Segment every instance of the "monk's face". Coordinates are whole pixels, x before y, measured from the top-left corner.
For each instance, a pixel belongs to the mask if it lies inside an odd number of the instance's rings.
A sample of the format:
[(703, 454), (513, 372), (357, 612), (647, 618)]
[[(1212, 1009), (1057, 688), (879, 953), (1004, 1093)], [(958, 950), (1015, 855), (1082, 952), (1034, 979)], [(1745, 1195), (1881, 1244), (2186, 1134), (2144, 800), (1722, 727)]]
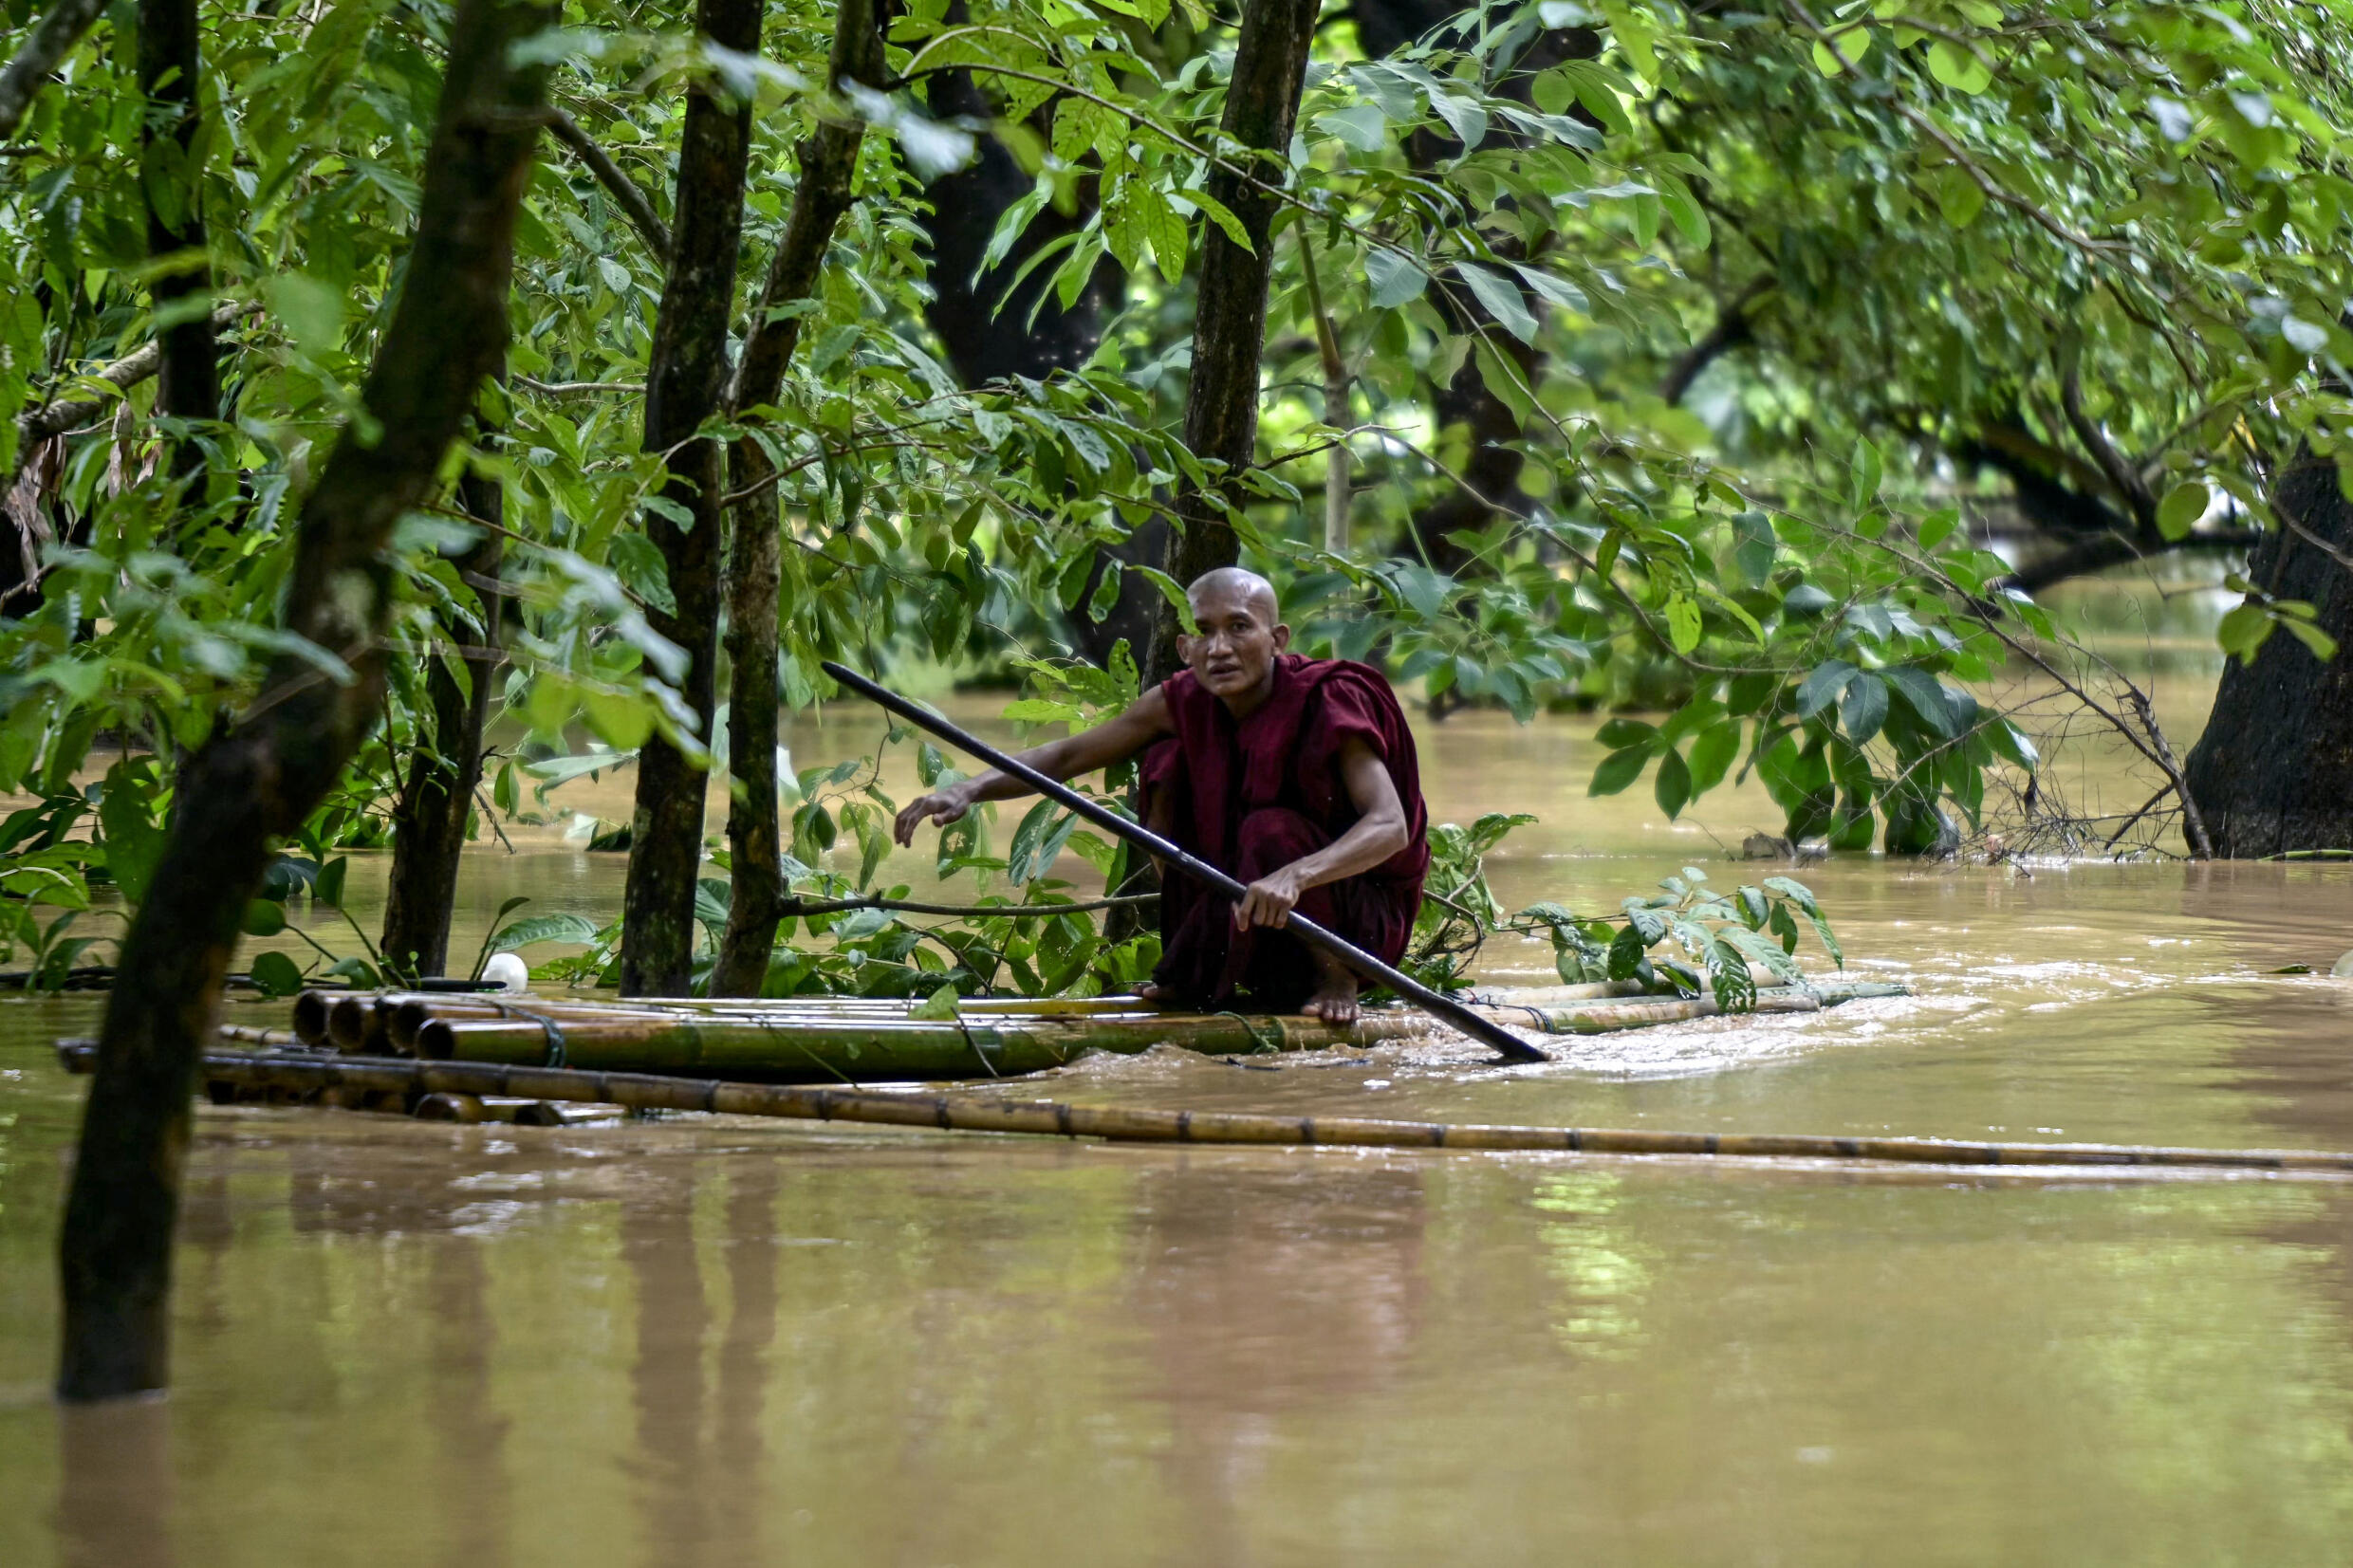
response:
[(1247, 703), (1263, 696), (1270, 686), (1274, 660), (1288, 646), (1290, 629), (1281, 624), (1269, 592), (1219, 583), (1201, 586), (1190, 599), (1199, 635), (1178, 638), (1179, 654), (1201, 685), (1224, 701)]

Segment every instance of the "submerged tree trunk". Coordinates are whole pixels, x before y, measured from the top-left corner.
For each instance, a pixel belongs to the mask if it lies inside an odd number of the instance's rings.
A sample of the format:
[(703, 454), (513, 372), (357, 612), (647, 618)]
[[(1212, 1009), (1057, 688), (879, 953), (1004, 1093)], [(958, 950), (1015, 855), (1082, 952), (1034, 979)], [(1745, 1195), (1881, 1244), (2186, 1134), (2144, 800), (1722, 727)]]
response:
[[(483, 731), (492, 673), (496, 670), (503, 599), (490, 587), (497, 581), (503, 557), (503, 535), (489, 529), (454, 563), (461, 577), (476, 588), (484, 610), (479, 638), (445, 646), (431, 662), (425, 678), (432, 730), (417, 739), (406, 779), (393, 810), (393, 847), (386, 911), (380, 950), (388, 962), (412, 978), (444, 974), (459, 865), (474, 793), (482, 771)], [(494, 525), (503, 522), (503, 489), (497, 480), (470, 472), (458, 482), (459, 504), (468, 514)]]
[[(143, 135), (141, 188), (147, 198), (147, 254), (160, 266), (149, 287), (159, 316), (180, 318), (162, 328), (156, 412), (169, 418), (213, 420), (220, 416), (220, 389), (216, 335), (209, 302), (212, 281), (206, 255), (207, 234), (200, 210), (201, 187), (198, 138), (202, 125), (198, 48), (200, 29), (195, 0), (139, 0), (137, 58), (140, 86), (155, 108), (176, 113), (169, 123), (151, 116)], [(188, 446), (175, 467), (184, 470), (196, 453)]]
[(192, 758), (164, 851), (125, 939), (107, 1007), (59, 1245), (64, 1315), (59, 1396), (79, 1402), (161, 1389), (168, 1380), (171, 1248), (187, 1145), (196, 1053), (215, 1024), (222, 982), (276, 838), (295, 830), (334, 782), (377, 719), (382, 687), (389, 578), (381, 557), (399, 516), (431, 498), (440, 464), (506, 344), (513, 230), (544, 103), (545, 67), (510, 64), (510, 47), (552, 21), (553, 8), (494, 0), (463, 0), (452, 24), (447, 70), (403, 290), (361, 396), (378, 440), (340, 439), (301, 511), (287, 605), (287, 630), (343, 661), (355, 678), (339, 682), (308, 657), (280, 655), (249, 710)]
[[(644, 527), (663, 557), (675, 609), (649, 611), (652, 626), (685, 651), (690, 661), (680, 693), (707, 742), (713, 738), (727, 465), (716, 441), (693, 439), (695, 432), (721, 409), (742, 223), (750, 131), (750, 104), (721, 100), (715, 83), (699, 80), (690, 88), (681, 138), (669, 271), (658, 316), (647, 378), (644, 446), (665, 455), (671, 477), (662, 491), (669, 509), (688, 515), (686, 525), (649, 511)], [(630, 995), (684, 994), (691, 987), (695, 935), (694, 904), (701, 858), (707, 777), (704, 766), (657, 733), (648, 738), (639, 754), (631, 850), (624, 896), (621, 988)], [(696, 30), (725, 47), (746, 54), (758, 48), (760, 0), (699, 0)]]
[[(771, 463), (756, 441), (733, 442), (730, 479), (736, 494), (728, 576), (731, 798), (728, 830), (732, 878), (730, 911), (710, 987), (713, 995), (757, 996), (765, 982), (784, 898), (776, 765), (780, 705), (778, 662), (781, 519)], [(762, 292), (730, 403), (744, 411), (775, 401), (799, 338), (800, 316), (776, 316), (780, 307), (814, 294), (834, 231), (848, 209), (863, 124), (853, 120), (822, 124), (804, 149), (793, 205)], [(885, 74), (878, 0), (841, 0), (832, 45), (829, 79), (880, 84)]]
[[(1192, 452), (1225, 467), (1214, 492), (1186, 486), (1176, 499), (1178, 525), (1169, 549), (1167, 569), (1181, 584), (1238, 559), (1238, 541), (1225, 507), (1241, 504), (1241, 476), (1254, 457), (1271, 251), (1270, 231), (1279, 200), (1264, 187), (1283, 184), (1319, 0), (1250, 0), (1241, 20), (1221, 128), (1227, 142), (1251, 151), (1230, 154), (1230, 162), (1249, 157), (1248, 179), (1222, 161), (1208, 175), (1207, 191), (1234, 213), (1251, 243), (1247, 249), (1212, 223), (1201, 223), (1200, 268), (1184, 437)], [(1159, 611), (1141, 673), (1146, 688), (1164, 680), (1180, 667), (1175, 643), (1180, 628), (1172, 606)]]
[(2275, 630), (2250, 661), (2232, 660), (2225, 668), (2206, 729), (2187, 760), (2184, 777), (2217, 855), (2244, 859), (2297, 850), (2353, 848), (2353, 514), (2340, 465), (2304, 450), (2278, 478), (2271, 501), (2281, 526), (2266, 534), (2249, 563), (2249, 580), (2270, 596), (2313, 604), (2319, 628), (2338, 641), (2338, 656), (2325, 663), (2293, 636)]

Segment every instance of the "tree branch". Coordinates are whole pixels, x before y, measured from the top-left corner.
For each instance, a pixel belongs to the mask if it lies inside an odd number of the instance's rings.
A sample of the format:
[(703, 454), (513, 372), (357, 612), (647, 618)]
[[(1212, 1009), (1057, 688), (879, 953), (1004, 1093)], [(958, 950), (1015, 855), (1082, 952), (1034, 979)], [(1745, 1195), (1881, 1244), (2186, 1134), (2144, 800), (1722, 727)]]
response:
[[(19, 441), (25, 446), (62, 434), (106, 411), (109, 405), (107, 398), (91, 398), (49, 403), (17, 415)], [(124, 390), (157, 375), (161, 360), (161, 340), (151, 341), (125, 356), (88, 373), (83, 378), (102, 381)], [(258, 304), (249, 302), (219, 306), (211, 314), (214, 329), (224, 328), (259, 310)]]
[(0, 140), (14, 135), (35, 95), (105, 8), (106, 0), (63, 0), (43, 21), (0, 76)]
[(2194, 532), (2177, 541), (2155, 540), (2116, 533), (2085, 540), (2024, 566), (1990, 586), (2036, 594), (2059, 582), (2122, 564), (2164, 554), (2196, 551), (2251, 550), (2263, 536), (2251, 528)]
[(567, 113), (559, 108), (552, 108), (548, 124), (551, 133), (590, 173), (619, 205), (653, 252), (656, 260), (667, 267), (671, 251), (671, 235), (644, 193)]

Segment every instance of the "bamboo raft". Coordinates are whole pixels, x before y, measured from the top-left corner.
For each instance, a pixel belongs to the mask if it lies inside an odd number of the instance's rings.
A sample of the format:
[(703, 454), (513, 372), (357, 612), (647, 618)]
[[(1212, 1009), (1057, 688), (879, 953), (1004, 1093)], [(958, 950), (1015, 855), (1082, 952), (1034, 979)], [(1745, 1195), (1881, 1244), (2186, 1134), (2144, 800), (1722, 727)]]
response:
[[(612, 1000), (418, 992), (335, 993), (312, 990), (295, 1001), (292, 1035), (303, 1046), (357, 1054), (672, 1075), (769, 1083), (927, 1081), (1016, 1077), (1068, 1064), (1089, 1050), (1133, 1055), (1165, 1042), (1210, 1054), (1261, 1054), (1448, 1038), (1452, 1031), (1423, 1013), (1406, 1008), (1369, 1009), (1353, 1024), (1338, 1026), (1303, 1017), (1159, 1011), (1139, 998), (960, 1000), (950, 1016), (927, 1018), (914, 1000), (845, 998)], [(1716, 1016), (1714, 1001), (1647, 995), (1627, 982), (1521, 992), (1473, 992), (1470, 1003), (1493, 1022), (1540, 1035), (1589, 1035)], [(1759, 989), (1754, 1009), (1761, 1013), (1810, 1012), (1857, 997), (1899, 994), (1900, 987), (1846, 981)], [(269, 1039), (246, 1030), (238, 1043), (275, 1043)]]
[[(1664, 1131), (1466, 1124), (1091, 1106), (956, 1095), (735, 1083), (708, 1079), (485, 1063), (346, 1056), (314, 1050), (263, 1051), (220, 1048), (202, 1053), (200, 1074), (210, 1083), (317, 1096), (339, 1094), (491, 1101), (504, 1098), (560, 1107), (577, 1103), (939, 1130), (1205, 1145), (1296, 1146), (1797, 1160), (2029, 1170), (2187, 1169), (2313, 1176), (2353, 1175), (2353, 1153), (1793, 1134), (1700, 1134)], [(69, 1040), (57, 1047), (67, 1071), (86, 1074), (95, 1066), (96, 1045)]]

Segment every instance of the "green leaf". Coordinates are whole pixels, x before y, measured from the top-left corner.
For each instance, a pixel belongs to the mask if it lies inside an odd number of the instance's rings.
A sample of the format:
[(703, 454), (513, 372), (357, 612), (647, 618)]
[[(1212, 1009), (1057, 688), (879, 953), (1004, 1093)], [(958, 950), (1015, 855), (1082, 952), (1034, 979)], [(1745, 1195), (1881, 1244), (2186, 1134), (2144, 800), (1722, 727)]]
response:
[(1645, 722), (1624, 717), (1614, 717), (1603, 724), (1594, 737), (1602, 746), (1613, 750), (1649, 747), (1654, 743), (1658, 733), (1657, 727)]
[(2338, 650), (2337, 640), (2309, 621), (2289, 616), (2281, 619), (2280, 623), (2320, 660), (2325, 662), (2334, 660)]
[(2211, 492), (2202, 481), (2191, 479), (2176, 487), (2166, 494), (2159, 506), (2157, 519), (2159, 530), (2168, 541), (2177, 541), (2187, 537), (2211, 505)]
[(1880, 673), (1881, 678), (1906, 700), (1919, 717), (1938, 735), (1949, 738), (1960, 732), (1953, 708), (1941, 685), (1935, 676), (1914, 666), (1896, 666)]
[(267, 938), (280, 934), (287, 925), (283, 904), (265, 898), (257, 898), (249, 902), (241, 926), (244, 935)]
[(298, 993), (304, 987), (304, 977), (292, 959), (284, 952), (272, 950), (257, 954), (249, 966), (249, 974), (258, 987), (269, 997), (280, 998)]
[(1883, 464), (1879, 449), (1866, 437), (1859, 437), (1852, 460), (1852, 498), (1855, 508), (1860, 512), (1879, 494), (1883, 476)]
[(1734, 566), (1744, 581), (1753, 586), (1762, 586), (1770, 576), (1777, 547), (1776, 536), (1769, 516), (1760, 511), (1743, 511), (1732, 519)]
[(1206, 192), (1195, 188), (1188, 188), (1176, 194), (1177, 198), (1190, 203), (1218, 227), (1228, 239), (1244, 250), (1255, 254), (1254, 248), (1247, 231), (1237, 216), (1222, 202)]
[(954, 985), (941, 985), (922, 1002), (910, 1010), (909, 1016), (913, 1019), (927, 1022), (952, 1022), (958, 1017), (957, 1005), (958, 994)]
[(1198, 627), (1191, 610), (1189, 598), (1183, 587), (1165, 572), (1156, 568), (1139, 564), (1129, 564), (1126, 569), (1142, 577), (1153, 585), (1175, 609), (1179, 624), (1187, 636), (1198, 635)]
[(1693, 794), (1692, 776), (1687, 764), (1679, 753), (1670, 749), (1660, 753), (1654, 787), (1657, 803), (1671, 821), (1677, 818)]
[(1371, 103), (1362, 103), (1319, 115), (1312, 122), (1355, 149), (1369, 154), (1383, 151), (1388, 139), (1387, 120), (1378, 106)]
[(1738, 753), (1742, 728), (1737, 720), (1727, 719), (1704, 729), (1693, 743), (1688, 763), (1691, 778), (1691, 793), (1695, 797), (1714, 787), (1722, 781)]
[(1829, 659), (1817, 666), (1799, 686), (1795, 698), (1795, 710), (1801, 718), (1810, 718), (1841, 694), (1849, 681), (1858, 673), (1856, 667), (1843, 660)]
[(349, 863), (348, 856), (339, 856), (324, 864), (312, 881), (311, 894), (314, 904), (334, 908), (342, 908)]
[(2277, 620), (2263, 605), (2251, 601), (2235, 606), (2221, 618), (2216, 630), (2216, 640), (2226, 655), (2237, 656), (2243, 663), (2251, 660), (2277, 624)]
[(1485, 386), (1511, 411), (1514, 420), (1525, 428), (1533, 416), (1534, 405), (1523, 376), (1516, 365), (1496, 350), (1486, 333), (1473, 339), (1473, 354)]
[[(599, 928), (593, 920), (576, 913), (554, 913), (517, 921), (497, 932), (489, 950), (493, 953), (509, 951), (544, 942), (592, 945), (597, 941)], [(719, 912), (721, 922), (726, 917), (723, 906)]]
[(1841, 700), (1841, 717), (1850, 738), (1858, 746), (1866, 744), (1879, 732), (1886, 717), (1889, 706), (1887, 686), (1878, 675), (1866, 672), (1858, 673), (1846, 686)]
[(1618, 751), (1607, 756), (1598, 767), (1588, 790), (1588, 798), (1613, 795), (1622, 792), (1638, 778), (1647, 764), (1651, 753), (1647, 747)]
[(1133, 203), (1156, 263), (1164, 279), (1173, 284), (1183, 277), (1189, 242), (1188, 227), (1181, 216), (1155, 187), (1133, 181)]
[(1518, 285), (1502, 274), (1486, 267), (1466, 262), (1458, 264), (1455, 269), (1478, 303), (1490, 317), (1524, 341), (1533, 341), (1538, 323)]
[(1967, 94), (1974, 95), (1983, 92), (1992, 83), (1992, 72), (1973, 52), (1950, 41), (1939, 39), (1933, 43), (1928, 53), (1930, 74), (1942, 84)]
[(1696, 601), (1678, 593), (1668, 600), (1661, 612), (1667, 625), (1670, 643), (1677, 654), (1690, 655), (1698, 645), (1702, 633), (1702, 617)]

